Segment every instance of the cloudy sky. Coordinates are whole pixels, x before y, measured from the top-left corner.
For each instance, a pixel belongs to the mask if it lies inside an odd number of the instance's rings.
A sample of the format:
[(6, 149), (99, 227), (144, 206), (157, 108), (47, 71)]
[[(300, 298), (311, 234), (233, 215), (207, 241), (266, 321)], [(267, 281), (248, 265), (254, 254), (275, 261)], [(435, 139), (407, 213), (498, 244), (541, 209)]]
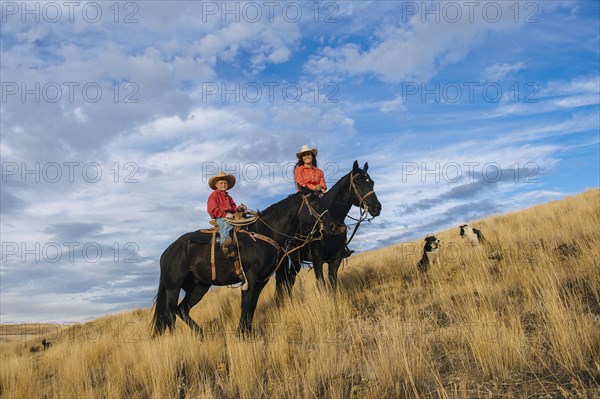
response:
[(379, 248), (401, 241), (411, 241), (470, 220), (529, 207), (599, 187), (599, 3), (595, 1), (500, 1), (492, 2), (324, 1), (318, 2), (160, 1), (1, 2), (1, 242), (1, 323), (33, 321), (72, 322), (150, 304), (158, 284), (158, 260), (163, 250), (182, 233), (207, 226), (208, 177), (221, 168), (236, 175), (238, 182), (231, 195), (251, 208), (262, 209), (293, 192), (291, 164), (303, 143), (319, 147), (319, 162), (330, 186), (350, 170), (354, 160), (368, 164), (383, 210), (381, 216), (362, 226), (351, 246), (357, 250)]

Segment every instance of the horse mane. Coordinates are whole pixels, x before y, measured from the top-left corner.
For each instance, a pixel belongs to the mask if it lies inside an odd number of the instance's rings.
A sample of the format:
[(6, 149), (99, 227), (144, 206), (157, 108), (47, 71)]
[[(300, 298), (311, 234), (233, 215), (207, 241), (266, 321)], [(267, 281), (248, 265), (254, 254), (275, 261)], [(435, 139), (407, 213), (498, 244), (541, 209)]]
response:
[(339, 192), (342, 188), (345, 185), (350, 183), (346, 181), (348, 180), (352, 171), (351, 171), (338, 180), (333, 186), (326, 194), (327, 197), (331, 196), (333, 198), (338, 196)]
[(326, 192), (324, 196), (324, 205), (327, 209), (331, 209), (337, 199), (341, 198), (342, 190), (348, 190), (349, 181), (352, 171), (351, 171), (345, 175), (336, 182), (331, 189)]
[(288, 216), (290, 210), (290, 206), (289, 202), (295, 199), (299, 198), (300, 193), (295, 193), (290, 195), (282, 200), (276, 203), (271, 205), (263, 211), (259, 212), (259, 216), (264, 218), (268, 222), (273, 220), (277, 220), (285, 216)]

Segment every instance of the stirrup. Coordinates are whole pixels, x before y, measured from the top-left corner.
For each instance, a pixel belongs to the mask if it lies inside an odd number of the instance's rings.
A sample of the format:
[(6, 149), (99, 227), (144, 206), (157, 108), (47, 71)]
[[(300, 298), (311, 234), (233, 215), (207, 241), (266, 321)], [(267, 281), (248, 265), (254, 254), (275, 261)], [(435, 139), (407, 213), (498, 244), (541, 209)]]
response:
[(244, 273), (241, 267), (240, 261), (236, 259), (234, 262), (235, 272), (238, 277), (241, 281), (242, 283), (241, 287), (242, 291), (246, 291), (248, 288), (248, 283)]

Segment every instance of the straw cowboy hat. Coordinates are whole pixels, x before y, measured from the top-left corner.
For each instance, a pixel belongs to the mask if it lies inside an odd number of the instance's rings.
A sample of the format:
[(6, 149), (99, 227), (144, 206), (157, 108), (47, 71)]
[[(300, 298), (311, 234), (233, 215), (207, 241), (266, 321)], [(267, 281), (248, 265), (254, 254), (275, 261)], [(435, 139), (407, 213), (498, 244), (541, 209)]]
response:
[(314, 158), (316, 158), (318, 151), (318, 150), (316, 147), (311, 149), (308, 145), (303, 145), (301, 148), (300, 152), (298, 152), (297, 151), (296, 156), (300, 161), (302, 158), (302, 154), (308, 152), (312, 153)]
[(229, 189), (233, 188), (236, 182), (236, 180), (234, 176), (229, 174), (227, 174), (222, 171), (220, 171), (209, 179), (208, 183), (209, 187), (213, 190), (216, 190), (216, 182), (220, 180), (226, 180), (228, 183), (228, 189)]

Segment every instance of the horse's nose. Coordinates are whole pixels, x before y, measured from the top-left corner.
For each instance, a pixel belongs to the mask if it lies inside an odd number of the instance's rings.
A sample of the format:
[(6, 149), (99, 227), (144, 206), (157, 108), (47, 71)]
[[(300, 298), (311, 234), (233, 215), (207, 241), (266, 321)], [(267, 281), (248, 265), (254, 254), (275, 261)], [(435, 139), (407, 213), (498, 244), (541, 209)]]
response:
[(379, 205), (372, 207), (369, 208), (371, 215), (371, 216), (375, 217), (380, 215), (381, 210), (381, 206)]

